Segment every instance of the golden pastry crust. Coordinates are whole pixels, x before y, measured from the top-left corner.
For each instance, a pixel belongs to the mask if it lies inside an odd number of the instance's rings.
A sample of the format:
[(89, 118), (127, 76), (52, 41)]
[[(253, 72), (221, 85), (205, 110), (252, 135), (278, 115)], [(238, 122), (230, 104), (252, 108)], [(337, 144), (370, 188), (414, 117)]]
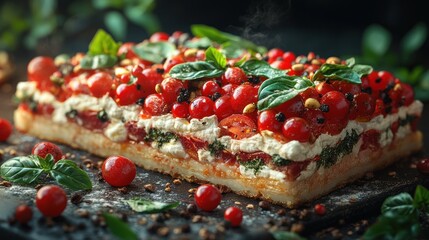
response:
[(359, 152), (358, 156), (351, 154), (345, 156), (336, 164), (329, 168), (317, 171), (311, 176), (302, 180), (290, 181), (261, 177), (248, 177), (241, 174), (236, 165), (229, 165), (218, 162), (202, 162), (191, 159), (180, 159), (160, 152), (156, 149), (146, 145), (130, 142), (117, 143), (113, 142), (102, 134), (84, 128), (74, 123), (61, 124), (52, 121), (49, 117), (33, 114), (20, 108), (15, 111), (15, 127), (22, 132), (44, 139), (63, 143), (92, 153), (104, 157), (115, 155), (121, 155), (129, 158), (139, 166), (149, 170), (157, 171), (194, 182), (208, 182), (226, 187), (239, 194), (244, 196), (268, 200), (285, 206), (292, 207), (304, 202), (310, 201), (363, 176), (368, 172), (380, 169), (414, 152), (419, 151), (422, 147), (422, 135), (420, 131), (415, 131), (400, 139), (395, 139), (392, 144), (374, 151), (369, 149)]

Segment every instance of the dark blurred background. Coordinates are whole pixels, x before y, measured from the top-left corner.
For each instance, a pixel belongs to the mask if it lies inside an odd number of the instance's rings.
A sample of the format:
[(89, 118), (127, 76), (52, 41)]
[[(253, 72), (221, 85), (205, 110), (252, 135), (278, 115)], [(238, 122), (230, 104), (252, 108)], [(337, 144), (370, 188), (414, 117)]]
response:
[(117, 40), (138, 42), (150, 36), (152, 32), (161, 31), (171, 33), (177, 30), (189, 32), (191, 25), (196, 23), (210, 25), (220, 30), (242, 36), (268, 48), (277, 47), (300, 54), (307, 54), (310, 50), (324, 57), (334, 56), (345, 57), (355, 56), (358, 62), (370, 64), (376, 68), (393, 71), (397, 76), (413, 85), (419, 98), (425, 100), (429, 100), (429, 59), (426, 55), (429, 51), (427, 37), (429, 18), (425, 1), (399, 0), (383, 1), (365, 0), (360, 1), (306, 0), (275, 0), (255, 1), (221, 0), (214, 1), (180, 0), (44, 0), (21, 1), (0, 1), (0, 50), (6, 50), (14, 61), (25, 62), (37, 55), (55, 56), (62, 53), (86, 52), (88, 44), (97, 29), (102, 28), (111, 33)]

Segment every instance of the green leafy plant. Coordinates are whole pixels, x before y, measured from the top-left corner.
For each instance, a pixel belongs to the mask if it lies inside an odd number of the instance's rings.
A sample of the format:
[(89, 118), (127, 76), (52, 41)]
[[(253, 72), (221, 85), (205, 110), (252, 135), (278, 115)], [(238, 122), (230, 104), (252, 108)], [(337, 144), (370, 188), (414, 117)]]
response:
[(423, 23), (418, 23), (401, 38), (398, 45), (399, 49), (394, 47), (392, 34), (386, 29), (379, 25), (370, 25), (364, 32), (362, 42), (362, 55), (357, 58), (357, 61), (371, 65), (380, 70), (387, 70), (393, 72), (398, 78), (414, 87), (416, 98), (425, 101), (429, 101), (429, 69), (425, 69), (422, 65), (413, 61), (418, 52), (425, 43), (427, 39), (427, 26)]
[(130, 25), (135, 25), (143, 28), (149, 33), (157, 32), (161, 27), (157, 18), (153, 13), (155, 6), (155, 0), (94, 0), (88, 1), (84, 0), (80, 0), (61, 2), (58, 0), (33, 0), (28, 2), (29, 5), (11, 1), (5, 1), (0, 4), (0, 49), (14, 50), (24, 47), (28, 49), (35, 49), (39, 41), (46, 38), (54, 38), (58, 40), (65, 39), (83, 31), (87, 28), (106, 28), (116, 39), (125, 40)]
[(88, 51), (84, 58), (81, 60), (80, 65), (83, 69), (93, 69), (106, 68), (114, 66), (118, 61), (117, 52), (121, 44), (117, 42), (108, 33), (101, 29), (97, 31), (97, 32), (89, 44)]
[(107, 227), (114, 236), (115, 236), (119, 239), (126, 240), (136, 240), (138, 239), (138, 235), (123, 221), (119, 218), (111, 214), (107, 213), (103, 213), (103, 216), (105, 220)]
[(421, 232), (421, 227), (419, 221), (419, 214), (426, 212), (429, 205), (429, 191), (423, 186), (419, 185), (416, 189), (413, 197), (408, 193), (403, 193), (387, 198), (383, 203), (381, 210), (381, 215), (377, 220), (364, 234), (363, 239), (367, 240), (378, 239), (415, 239), (419, 237)]
[(92, 183), (87, 173), (78, 167), (76, 163), (70, 160), (62, 159), (55, 163), (52, 155), (48, 154), (45, 159), (35, 155), (15, 157), (4, 162), (0, 167), (0, 175), (3, 179), (20, 184), (32, 184), (37, 182), (44, 173), (48, 174), (50, 176), (58, 183), (72, 190), (83, 190), (92, 189)]

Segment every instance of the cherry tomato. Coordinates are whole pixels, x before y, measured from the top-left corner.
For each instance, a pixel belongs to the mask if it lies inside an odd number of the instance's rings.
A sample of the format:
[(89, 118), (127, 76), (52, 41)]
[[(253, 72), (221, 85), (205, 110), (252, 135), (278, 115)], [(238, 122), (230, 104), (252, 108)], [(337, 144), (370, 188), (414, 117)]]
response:
[(55, 66), (54, 61), (52, 58), (44, 56), (40, 56), (31, 60), (28, 65), (27, 70), (28, 77), (30, 81), (34, 81), (39, 83), (46, 82), (51, 82), (50, 78), (53, 73), (57, 71), (57, 67)]
[(418, 171), (420, 171), (422, 173), (429, 174), (429, 159), (427, 158), (425, 159), (424, 159), (418, 162), (416, 166), (417, 166)]
[[(138, 77), (138, 79), (136, 84), (140, 86), (141, 97), (146, 97), (151, 94), (156, 93), (155, 88), (156, 84), (161, 84), (163, 80), (162, 71), (155, 69), (149, 68), (151, 69), (144, 69), (141, 73), (141, 77)], [(159, 69), (163, 70), (160, 68), (159, 68)]]
[(335, 90), (333, 86), (330, 83), (326, 82), (322, 82), (320, 83), (316, 86), (316, 88), (317, 92), (322, 95), (324, 95), (329, 92)]
[(218, 119), (219, 120), (221, 120), (229, 116), (234, 113), (232, 109), (231, 103), (230, 101), (231, 97), (227, 95), (225, 95), (216, 100), (214, 104), (214, 112)]
[(237, 87), (232, 94), (231, 103), (233, 110), (237, 113), (242, 113), (244, 108), (249, 104), (254, 103), (256, 103), (257, 99), (258, 89), (252, 86), (253, 85), (244, 84)]
[(109, 93), (112, 87), (113, 82), (113, 78), (112, 77), (109, 73), (105, 72), (98, 72), (88, 78), (88, 86), (91, 93), (94, 97), (100, 98)]
[(12, 124), (7, 120), (2, 118), (0, 118), (0, 142), (5, 141), (9, 138), (11, 134), (12, 134), (13, 128)]
[(127, 43), (123, 43), (119, 49), (117, 55), (119, 56), (123, 56), (121, 55), (125, 54), (125, 57), (128, 59), (138, 58), (138, 56), (132, 49), (135, 44), (136, 43), (129, 42), (125, 42)]
[(171, 78), (165, 78), (161, 83), (161, 87), (162, 91), (161, 92), (166, 102), (171, 103), (175, 102), (176, 101), (181, 89), (185, 88), (183, 82), (177, 79)]
[(393, 85), (395, 81), (395, 79), (393, 75), (389, 72), (385, 71), (375, 72), (375, 71), (369, 75), (370, 85), (373, 90), (373, 91), (378, 92), (385, 90), (388, 85)]
[(243, 218), (243, 213), (241, 209), (237, 207), (233, 206), (227, 208), (224, 213), (224, 217), (225, 221), (228, 221), (232, 227), (236, 227), (240, 226), (241, 223)]
[(177, 56), (170, 57), (166, 60), (163, 66), (163, 69), (166, 71), (164, 72), (169, 72), (175, 65), (180, 64), (185, 62), (185, 61), (182, 55), (175, 55)]
[(301, 98), (302, 102), (304, 102), (309, 98), (313, 98), (317, 100), (319, 99), (319, 94), (315, 88), (309, 88), (299, 94)]
[(250, 118), (244, 115), (240, 114), (234, 114), (230, 116), (225, 118), (219, 122), (219, 127), (226, 132), (225, 133), (225, 134), (230, 136), (235, 139), (241, 139), (250, 137), (256, 134), (257, 128), (257, 127), (254, 121)]
[(136, 175), (136, 166), (132, 161), (127, 158), (120, 156), (111, 156), (104, 161), (102, 165), (102, 175), (104, 180), (109, 184), (114, 187), (123, 187), (129, 185), (134, 179)]
[(292, 63), (284, 60), (276, 60), (270, 64), (271, 67), (279, 69), (284, 70), (290, 69), (292, 65), (290, 64)]
[(322, 112), (318, 109), (307, 109), (304, 114), (304, 117), (307, 121), (311, 130), (311, 132), (314, 138), (317, 138), (323, 131), (324, 125), (326, 122), (326, 120)]
[(268, 63), (272, 63), (280, 58), (282, 58), (284, 54), (284, 51), (278, 48), (272, 48), (274, 49), (270, 49), (267, 54), (268, 58)]
[(298, 96), (295, 97), (285, 102), (274, 108), (275, 112), (276, 111), (282, 112), (285, 116), (286, 118), (295, 117), (299, 117), (304, 113), (305, 109), (304, 105), (300, 97)]
[(409, 106), (410, 104), (414, 102), (414, 93), (413, 89), (409, 84), (403, 83), (398, 83), (400, 84), (401, 92), (401, 101), (405, 106)]
[(222, 84), (225, 85), (229, 83), (239, 85), (247, 81), (247, 77), (243, 70), (241, 68), (237, 67), (229, 67), (225, 72), (223, 76), (222, 74)]
[(210, 116), (214, 114), (214, 110), (213, 109), (214, 105), (213, 101), (209, 98), (204, 96), (199, 96), (192, 101), (189, 106), (189, 113), (191, 118), (194, 118), (201, 119), (205, 117)]
[(189, 117), (189, 104), (185, 102), (181, 102), (183, 103), (177, 103), (173, 104), (171, 112), (172, 112), (173, 117), (180, 118), (185, 118)]
[(285, 52), (282, 57), (284, 61), (292, 63), (294, 60), (295, 62), (296, 57), (294, 53), (289, 51), (287, 52)]
[(164, 41), (168, 41), (169, 37), (169, 35), (167, 33), (163, 32), (156, 32), (152, 34), (149, 40), (151, 42), (157, 42)]
[(35, 144), (32, 150), (32, 154), (44, 158), (47, 156), (45, 155), (51, 154), (53, 157), (55, 162), (56, 162), (63, 158), (63, 153), (61, 149), (56, 145), (50, 142), (42, 142)]
[(314, 210), (316, 214), (321, 215), (325, 215), (326, 213), (326, 207), (322, 204), (317, 204), (314, 206)]
[(56, 217), (61, 215), (67, 205), (67, 197), (65, 191), (61, 187), (54, 185), (46, 185), (38, 190), (36, 197), (36, 206), (44, 216), (49, 217)]
[(221, 87), (214, 81), (208, 81), (204, 83), (202, 87), (201, 92), (203, 96), (210, 97), (214, 95), (216, 93), (221, 93)]
[(128, 84), (122, 83), (117, 87), (116, 92), (116, 101), (120, 106), (128, 105), (136, 103), (136, 101), (142, 97), (140, 93), (136, 84)]
[(169, 108), (164, 98), (161, 94), (151, 94), (145, 99), (144, 104), (144, 111), (149, 114), (153, 116), (156, 116), (161, 115), (168, 112)]
[(372, 96), (366, 93), (361, 92), (363, 93), (359, 93), (354, 96), (353, 105), (352, 111), (350, 112), (355, 114), (358, 121), (369, 121), (375, 110), (375, 102)]
[(311, 136), (311, 134), (309, 126), (306, 120), (302, 118), (296, 117), (291, 118), (287, 119), (283, 126), (283, 135), (289, 140), (296, 140), (302, 142), (308, 142)]
[(20, 205), (16, 208), (15, 213), (15, 219), (21, 224), (26, 224), (32, 219), (33, 213), (31, 208), (27, 205)]
[(238, 86), (237, 84), (227, 84), (223, 86), (222, 85), (221, 95), (232, 95), (234, 91)]
[(349, 102), (346, 99), (343, 93), (336, 91), (331, 91), (322, 96), (321, 101), (321, 105), (320, 109), (324, 114), (325, 118), (329, 120), (342, 120), (346, 117), (349, 112), (350, 106)]
[(198, 187), (195, 193), (194, 198), (197, 206), (201, 209), (205, 211), (213, 211), (220, 203), (222, 197), (220, 192), (219, 189), (214, 186), (210, 184), (206, 184)]
[(272, 110), (265, 110), (260, 113), (258, 117), (258, 129), (260, 132), (264, 130), (268, 130), (273, 132), (277, 132), (281, 131), (282, 127), (282, 123), (276, 120), (276, 112)]

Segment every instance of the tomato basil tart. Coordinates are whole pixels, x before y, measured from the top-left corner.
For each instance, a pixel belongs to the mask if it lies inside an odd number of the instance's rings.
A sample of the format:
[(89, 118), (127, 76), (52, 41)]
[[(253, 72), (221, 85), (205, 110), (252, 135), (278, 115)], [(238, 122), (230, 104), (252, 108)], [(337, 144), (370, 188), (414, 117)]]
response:
[(290, 207), (314, 199), (362, 176), (367, 172), (382, 168), (422, 148), (422, 133), (415, 129), (424, 105), (414, 98), (413, 89), (387, 71), (378, 71), (367, 65), (357, 64), (353, 58), (347, 60), (334, 57), (323, 58), (311, 52), (305, 55), (299, 55), (276, 48), (268, 50), (249, 41), (204, 25), (193, 25), (192, 30), (193, 36), (182, 32), (158, 33), (139, 43), (117, 43), (106, 32), (99, 30), (91, 42), (87, 53), (78, 53), (73, 56), (36, 57), (28, 64), (28, 81), (18, 83), (16, 96), (21, 102), (15, 113), (15, 125), (20, 131), (48, 140), (61, 142), (101, 156), (121, 155), (130, 158), (139, 166), (195, 182), (207, 182), (225, 186), (238, 194), (267, 200)]

